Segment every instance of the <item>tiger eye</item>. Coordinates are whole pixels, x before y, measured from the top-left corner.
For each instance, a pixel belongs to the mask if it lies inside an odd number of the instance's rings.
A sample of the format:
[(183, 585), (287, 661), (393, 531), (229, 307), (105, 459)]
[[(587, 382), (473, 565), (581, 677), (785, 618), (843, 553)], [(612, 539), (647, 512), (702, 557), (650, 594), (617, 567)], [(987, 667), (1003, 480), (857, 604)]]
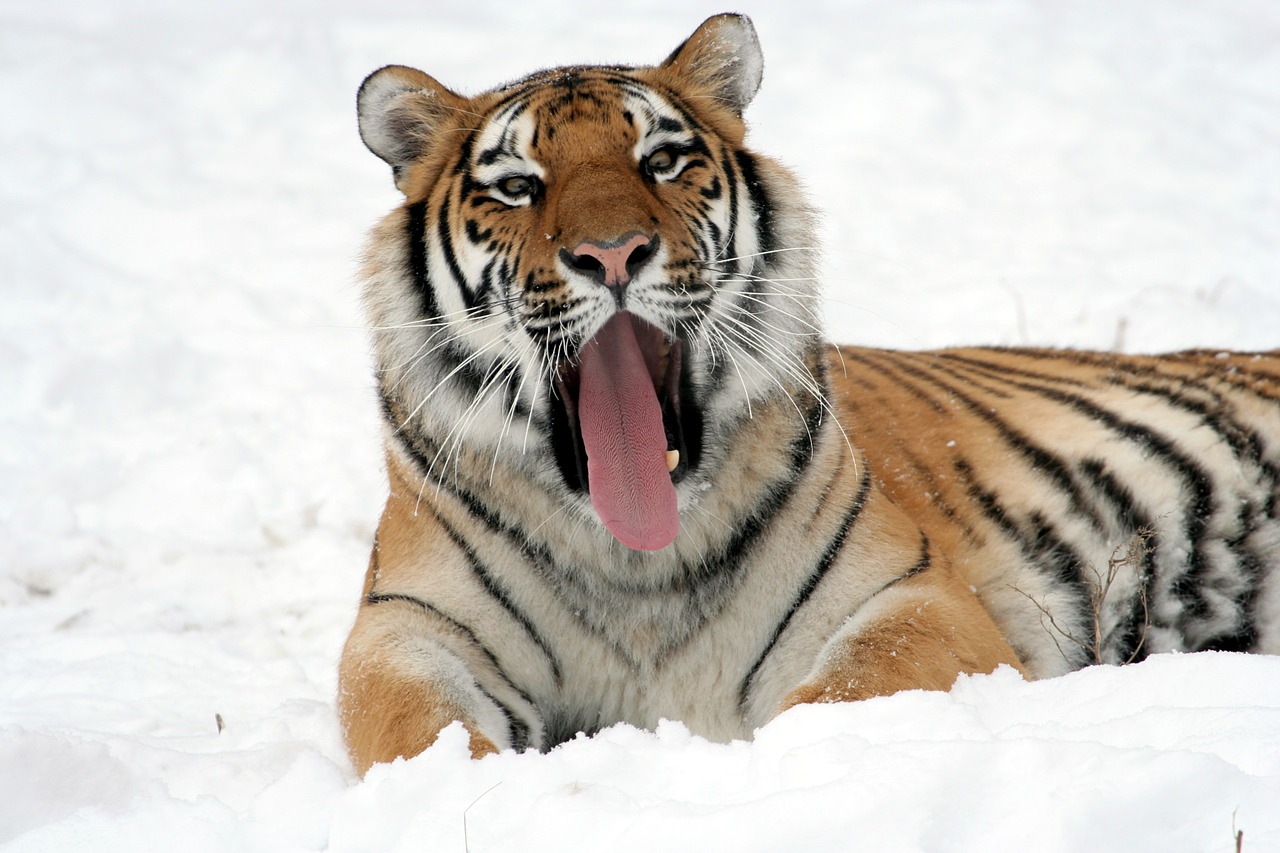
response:
[(672, 149), (665, 147), (660, 147), (649, 155), (646, 160), (646, 166), (651, 174), (657, 174), (666, 172), (672, 169), (676, 163), (676, 156)]
[(514, 199), (519, 199), (532, 195), (534, 187), (533, 180), (526, 176), (513, 176), (498, 181), (497, 188), (505, 195)]

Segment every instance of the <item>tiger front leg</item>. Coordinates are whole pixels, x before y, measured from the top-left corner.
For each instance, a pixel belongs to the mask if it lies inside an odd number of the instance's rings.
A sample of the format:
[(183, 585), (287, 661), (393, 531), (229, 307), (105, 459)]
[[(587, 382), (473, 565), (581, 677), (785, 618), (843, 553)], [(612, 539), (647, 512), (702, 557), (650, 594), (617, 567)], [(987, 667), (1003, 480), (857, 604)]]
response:
[(1023, 672), (1022, 664), (976, 596), (953, 578), (912, 578), (883, 591), (850, 617), (826, 644), (808, 678), (785, 696), (779, 711), (804, 703), (855, 701), (911, 689), (949, 690), (960, 674), (989, 673), (1004, 663)]
[(374, 764), (416, 755), (431, 745), (442, 730), (455, 720), (463, 723), (470, 735), (470, 749), (474, 759), (516, 745), (510, 713), (482, 688), (476, 674), (464, 658), (467, 640), (441, 625), (409, 597), (382, 596), (366, 598), (346, 644), (339, 669), (339, 715), (348, 751), (356, 771), (362, 775)]

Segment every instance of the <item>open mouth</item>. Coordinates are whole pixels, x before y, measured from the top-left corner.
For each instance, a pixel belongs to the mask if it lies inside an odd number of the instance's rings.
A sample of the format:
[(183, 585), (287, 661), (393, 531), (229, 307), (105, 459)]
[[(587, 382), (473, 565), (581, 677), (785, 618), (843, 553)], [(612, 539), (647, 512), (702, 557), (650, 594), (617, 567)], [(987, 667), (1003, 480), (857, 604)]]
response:
[(674, 540), (679, 524), (674, 487), (697, 465), (701, 447), (701, 415), (690, 390), (683, 343), (626, 311), (616, 313), (582, 349), (577, 362), (564, 362), (557, 371), (552, 394), (552, 430), (557, 463), (568, 486), (587, 492), (601, 521), (620, 542), (637, 550), (658, 550)]

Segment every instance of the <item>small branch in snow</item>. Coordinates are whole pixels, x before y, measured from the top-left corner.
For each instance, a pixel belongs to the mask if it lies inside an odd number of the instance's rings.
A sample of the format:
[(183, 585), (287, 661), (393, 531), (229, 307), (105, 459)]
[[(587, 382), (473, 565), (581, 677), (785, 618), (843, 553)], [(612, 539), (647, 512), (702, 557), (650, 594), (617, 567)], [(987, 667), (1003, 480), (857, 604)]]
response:
[(1144, 526), (1134, 532), (1126, 544), (1117, 547), (1109, 560), (1105, 573), (1091, 567), (1086, 570), (1094, 576), (1088, 584), (1090, 617), (1089, 636), (1080, 638), (1071, 628), (1062, 627), (1043, 603), (1021, 589), (1013, 588), (1029, 599), (1042, 613), (1042, 623), (1047, 621), (1051, 636), (1065, 660), (1071, 661), (1058, 638), (1062, 637), (1083, 651), (1093, 664), (1104, 663), (1104, 651), (1111, 637), (1103, 628), (1103, 613), (1105, 604), (1122, 569), (1132, 569), (1139, 582), (1137, 594), (1141, 608), (1140, 635), (1131, 654), (1123, 663), (1132, 663), (1145, 645), (1149, 624), (1149, 605), (1141, 568), (1143, 558), (1154, 550), (1149, 543), (1154, 534), (1152, 527)]

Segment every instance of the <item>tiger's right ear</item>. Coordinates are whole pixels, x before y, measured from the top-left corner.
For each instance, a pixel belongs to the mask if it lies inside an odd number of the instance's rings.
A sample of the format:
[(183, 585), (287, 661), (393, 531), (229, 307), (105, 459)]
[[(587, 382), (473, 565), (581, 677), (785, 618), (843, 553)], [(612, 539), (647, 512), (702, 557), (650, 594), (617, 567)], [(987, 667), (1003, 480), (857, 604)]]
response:
[(363, 81), (357, 96), (359, 131), (363, 141), (372, 152), (391, 165), (397, 186), (403, 190), (401, 183), (406, 168), (424, 155), (441, 128), (453, 120), (465, 106), (466, 99), (454, 93), (426, 74), (413, 68), (392, 65), (375, 71)]
[(662, 67), (673, 71), (680, 77), (694, 83), (740, 117), (759, 89), (762, 79), (764, 61), (758, 37), (750, 19), (746, 15), (727, 13), (710, 17), (662, 63)]

